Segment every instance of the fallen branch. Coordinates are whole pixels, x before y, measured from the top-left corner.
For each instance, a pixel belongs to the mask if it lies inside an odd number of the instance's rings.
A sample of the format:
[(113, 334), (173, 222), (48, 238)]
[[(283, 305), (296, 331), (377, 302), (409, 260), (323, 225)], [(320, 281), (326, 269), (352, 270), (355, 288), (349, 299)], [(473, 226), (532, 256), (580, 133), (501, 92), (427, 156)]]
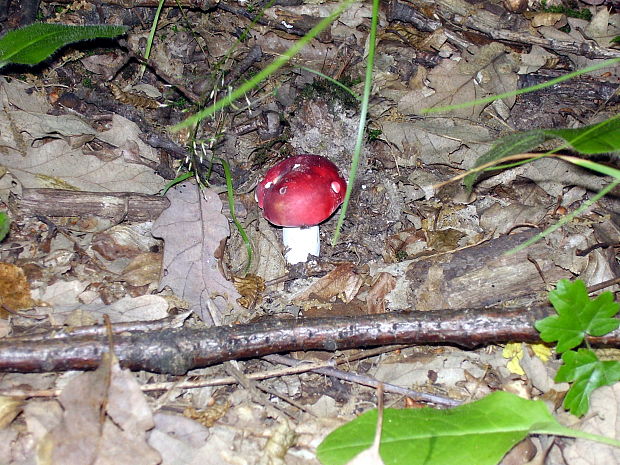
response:
[[(190, 370), (236, 359), (247, 359), (281, 352), (313, 350), (337, 350), (396, 344), (449, 344), (470, 348), (487, 344), (513, 341), (539, 342), (539, 335), (533, 326), (535, 321), (555, 313), (549, 306), (517, 309), (483, 309), (479, 308), (402, 313), (390, 313), (353, 318), (345, 317), (265, 321), (257, 323), (197, 329), (184, 328), (147, 331), (124, 332), (113, 336), (114, 349), (122, 366), (132, 369), (181, 375)], [(82, 336), (64, 335), (58, 332), (43, 340), (5, 339), (0, 343), (0, 372), (42, 372), (93, 369), (97, 367), (104, 352), (108, 350), (108, 339), (104, 336)], [(588, 338), (589, 344), (620, 345), (620, 330), (601, 338)]]
[[(549, 39), (534, 35), (527, 30), (515, 31), (510, 28), (511, 24), (505, 20), (511, 16), (506, 14), (506, 10), (489, 2), (468, 2), (464, 0), (436, 0), (432, 2), (401, 2), (397, 0), (391, 0), (387, 12), (388, 21), (396, 20), (412, 24), (418, 29), (424, 32), (431, 32), (443, 27), (450, 41), (462, 48), (465, 39), (456, 32), (465, 28), (482, 33), (493, 39), (513, 43), (529, 45), (537, 45), (561, 53), (567, 53), (584, 56), (591, 59), (608, 59), (620, 57), (620, 51), (610, 48), (600, 47), (593, 41), (570, 41), (555, 39)], [(431, 11), (433, 15), (426, 15), (426, 11)], [(495, 11), (486, 10), (487, 6)], [(451, 24), (451, 29), (445, 26)], [(436, 19), (441, 18), (442, 22)]]
[(152, 221), (169, 205), (169, 200), (163, 196), (124, 192), (91, 192), (36, 188), (24, 188), (20, 197), (14, 202), (14, 206), (23, 216), (43, 216), (56, 217), (93, 215), (103, 218), (108, 218), (117, 222), (126, 221)]

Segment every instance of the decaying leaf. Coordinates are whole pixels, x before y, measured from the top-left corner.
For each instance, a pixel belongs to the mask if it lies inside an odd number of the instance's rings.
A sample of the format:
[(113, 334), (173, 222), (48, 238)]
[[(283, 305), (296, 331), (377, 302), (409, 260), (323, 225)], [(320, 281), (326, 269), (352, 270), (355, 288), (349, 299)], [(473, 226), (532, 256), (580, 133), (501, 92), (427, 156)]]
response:
[(152, 252), (145, 252), (136, 256), (122, 272), (122, 278), (129, 284), (133, 286), (142, 286), (158, 281), (161, 268), (161, 254)]
[(355, 266), (351, 263), (346, 263), (338, 266), (329, 273), (318, 280), (305, 290), (294, 297), (294, 302), (301, 302), (313, 298), (325, 302), (329, 302), (335, 297), (339, 297), (344, 303), (348, 303), (356, 296), (364, 280), (359, 275), (355, 273)]
[(238, 303), (245, 308), (253, 308), (262, 301), (262, 294), (266, 288), (264, 279), (258, 275), (252, 274), (247, 274), (245, 277), (233, 276), (233, 282), (236, 288), (242, 296), (242, 297), (238, 299)]
[(104, 314), (108, 315), (113, 323), (141, 320), (152, 320), (164, 318), (168, 315), (168, 302), (160, 295), (144, 295), (136, 297), (125, 296), (109, 305), (104, 304), (100, 299), (95, 297), (86, 299), (88, 293), (93, 293), (85, 290), (89, 283), (75, 280), (72, 281), (60, 281), (39, 290), (38, 297), (47, 307), (47, 311), (53, 319), (54, 323), (59, 325), (68, 324), (73, 319), (75, 323), (87, 324), (86, 322), (95, 320), (101, 323)]
[(84, 155), (81, 149), (72, 149), (68, 143), (60, 138), (36, 147), (29, 147), (25, 156), (21, 153), (14, 152), (4, 157), (4, 164), (19, 180), (24, 187), (41, 188), (56, 188), (91, 191), (124, 191), (144, 193), (156, 192), (161, 186), (161, 178), (153, 173), (153, 170), (143, 165), (129, 164), (119, 155), (105, 159), (99, 159), (96, 152), (91, 155)]
[(109, 465), (121, 463), (131, 463), (135, 465), (155, 465), (161, 462), (159, 454), (146, 443), (146, 432), (154, 426), (151, 412), (136, 380), (128, 370), (121, 370), (115, 357), (106, 355), (98, 369), (94, 372), (80, 374), (70, 381), (59, 396), (59, 400), (65, 410), (60, 424), (49, 432), (40, 442), (38, 448), (39, 463), (47, 465), (76, 465), (80, 464)]
[(163, 269), (159, 288), (168, 286), (179, 296), (192, 304), (192, 309), (205, 321), (214, 324), (219, 320), (224, 312), (238, 307), (237, 300), (240, 296), (231, 282), (227, 281), (218, 269), (218, 260), (215, 255), (221, 243), (229, 234), (229, 225), (227, 219), (221, 213), (222, 203), (217, 194), (209, 189), (204, 189), (201, 195), (196, 186), (190, 183), (185, 183), (168, 192), (167, 196), (171, 202), (170, 207), (163, 212), (153, 225), (152, 234), (156, 237), (164, 238), (165, 243)]
[(394, 289), (396, 285), (396, 278), (387, 272), (380, 272), (374, 282), (367, 294), (366, 300), (369, 314), (373, 314), (384, 313), (386, 310), (386, 295)]
[[(442, 60), (439, 65), (432, 69), (427, 77), (430, 82), (429, 88), (418, 90), (414, 90), (404, 95), (398, 104), (399, 111), (404, 114), (417, 114), (423, 109), (458, 104), (482, 98), (492, 94), (499, 94), (515, 90), (517, 85), (517, 77), (513, 70), (514, 64), (506, 53), (505, 47), (497, 41), (479, 48), (478, 52), (459, 62), (451, 60)], [(455, 110), (450, 114), (454, 117), (475, 118), (480, 114), (485, 105), (477, 105)], [(514, 97), (503, 100), (510, 108), (514, 103)]]
[(295, 443), (297, 436), (293, 427), (284, 418), (272, 432), (271, 436), (263, 450), (263, 455), (260, 461), (260, 465), (285, 465), (284, 457), (288, 451)]
[(17, 399), (12, 397), (4, 396), (0, 396), (0, 429), (4, 428), (10, 424), (16, 416), (20, 413), (23, 406), (23, 401)]
[[(49, 107), (43, 96), (33, 91), (29, 97), (30, 86), (0, 80), (0, 149), (3, 156), (3, 164), (19, 181), (24, 187), (78, 189), (89, 191), (125, 191), (147, 193), (156, 192), (161, 186), (161, 178), (149, 167), (142, 164), (128, 164), (122, 157), (126, 145), (137, 145), (141, 157), (156, 160), (156, 151), (138, 138), (140, 132), (136, 124), (120, 116), (114, 115), (106, 131), (98, 132), (79, 116), (73, 115), (54, 116), (46, 114)], [(82, 149), (85, 143), (96, 137), (114, 147), (105, 154)]]
[[(619, 415), (620, 395), (620, 382), (614, 385), (601, 387), (592, 393), (590, 413), (581, 423), (580, 428), (584, 431), (609, 437), (620, 437), (620, 419)], [(563, 455), (567, 463), (574, 463), (582, 465), (611, 464), (620, 462), (620, 449), (611, 446), (582, 439), (577, 439), (563, 448)]]

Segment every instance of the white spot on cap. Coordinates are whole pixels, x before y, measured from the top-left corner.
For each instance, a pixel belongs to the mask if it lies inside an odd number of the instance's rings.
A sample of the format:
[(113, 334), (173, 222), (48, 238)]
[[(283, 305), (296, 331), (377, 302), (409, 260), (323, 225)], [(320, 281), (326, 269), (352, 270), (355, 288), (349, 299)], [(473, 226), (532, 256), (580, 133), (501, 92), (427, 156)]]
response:
[(331, 183), (331, 189), (334, 191), (332, 192), (339, 193), (341, 190), (341, 184), (335, 181)]
[(270, 181), (266, 183), (264, 187), (265, 189), (269, 189), (273, 184), (273, 183), (274, 182)]
[(292, 170), (295, 170), (300, 168), (301, 164), (297, 163), (293, 165)]
[(282, 196), (283, 195), (285, 194), (287, 190), (287, 186), (284, 186), (280, 188), (279, 192)]

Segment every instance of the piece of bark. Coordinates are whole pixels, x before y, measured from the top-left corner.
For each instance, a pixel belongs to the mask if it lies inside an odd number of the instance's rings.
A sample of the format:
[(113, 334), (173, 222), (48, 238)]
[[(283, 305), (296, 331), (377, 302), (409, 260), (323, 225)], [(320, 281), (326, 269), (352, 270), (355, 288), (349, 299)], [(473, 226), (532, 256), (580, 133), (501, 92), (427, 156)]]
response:
[(170, 205), (168, 199), (163, 196), (132, 193), (106, 192), (89, 192), (49, 189), (24, 188), (20, 197), (14, 201), (14, 207), (24, 216), (70, 217), (95, 216), (112, 219), (117, 222), (125, 221), (150, 221), (156, 219), (164, 209)]
[[(421, 310), (454, 309), (468, 307), (477, 307), (501, 305), (508, 306), (522, 306), (546, 301), (547, 283), (554, 283), (563, 278), (572, 278), (571, 273), (554, 263), (559, 254), (573, 253), (570, 251), (555, 249), (542, 240), (517, 253), (506, 254), (512, 249), (521, 244), (538, 233), (539, 229), (531, 229), (526, 231), (498, 237), (467, 248), (411, 261), (402, 275), (397, 277), (397, 287), (388, 297), (388, 306), (392, 311), (412, 309)], [(390, 273), (393, 266), (379, 267), (376, 271), (385, 271)]]
[[(450, 344), (468, 348), (494, 343), (509, 342), (539, 342), (539, 334), (534, 327), (535, 321), (556, 313), (550, 306), (512, 309), (486, 309), (474, 308), (439, 311), (382, 314), (355, 318), (341, 317), (305, 319), (275, 320), (249, 324), (220, 326), (203, 329), (182, 328), (143, 332), (124, 332), (113, 337), (114, 351), (122, 366), (131, 369), (181, 375), (192, 369), (204, 367), (230, 360), (251, 358), (290, 351), (323, 350), (332, 351), (382, 345), (405, 344)], [(45, 340), (28, 341), (5, 338), (0, 343), (0, 372), (43, 372), (94, 369), (100, 362), (102, 355), (110, 347), (107, 337), (76, 337), (56, 335)], [(618, 346), (620, 342), (620, 330), (599, 338), (586, 338), (590, 344)]]

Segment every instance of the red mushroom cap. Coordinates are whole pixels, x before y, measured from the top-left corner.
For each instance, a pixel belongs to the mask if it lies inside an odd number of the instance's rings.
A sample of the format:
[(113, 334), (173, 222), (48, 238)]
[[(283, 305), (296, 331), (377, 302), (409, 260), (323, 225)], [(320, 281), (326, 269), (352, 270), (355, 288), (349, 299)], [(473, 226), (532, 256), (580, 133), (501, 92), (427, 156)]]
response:
[(324, 157), (316, 155), (298, 155), (286, 159), (271, 168), (256, 188), (256, 199), (260, 208), (264, 209), (264, 217), (273, 224), (285, 227), (295, 227), (314, 226), (329, 218), (343, 201), (345, 195), (347, 184), (340, 174), (336, 165)]

